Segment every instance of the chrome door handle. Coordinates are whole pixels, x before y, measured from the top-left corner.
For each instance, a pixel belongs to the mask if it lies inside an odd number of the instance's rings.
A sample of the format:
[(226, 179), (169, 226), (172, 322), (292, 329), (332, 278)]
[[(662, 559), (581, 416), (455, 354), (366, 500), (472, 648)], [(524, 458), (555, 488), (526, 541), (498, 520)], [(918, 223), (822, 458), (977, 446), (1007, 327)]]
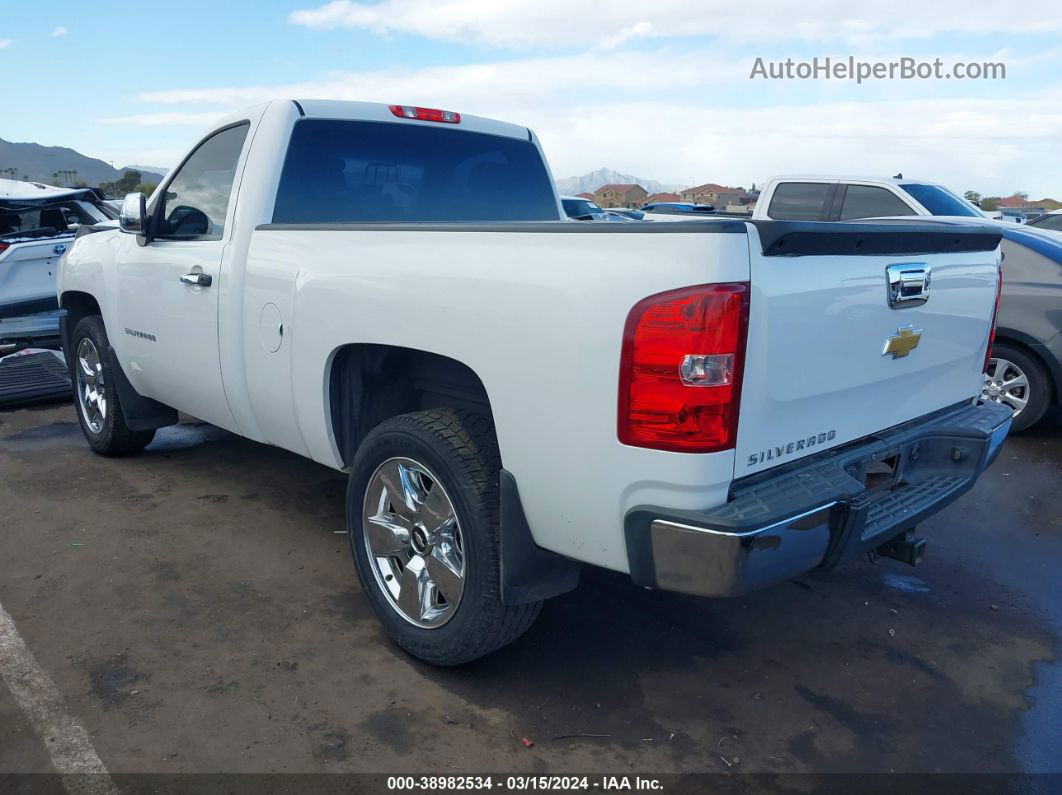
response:
[(212, 278), (209, 274), (201, 273), (188, 273), (180, 276), (180, 281), (185, 284), (204, 287), (212, 285)]

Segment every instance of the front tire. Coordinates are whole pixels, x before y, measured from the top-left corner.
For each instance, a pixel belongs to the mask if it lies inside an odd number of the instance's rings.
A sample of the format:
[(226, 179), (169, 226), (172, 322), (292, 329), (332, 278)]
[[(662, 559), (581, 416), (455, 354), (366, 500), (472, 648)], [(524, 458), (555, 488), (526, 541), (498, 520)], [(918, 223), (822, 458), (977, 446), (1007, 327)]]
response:
[(347, 494), (347, 524), (354, 562), (364, 591), (379, 619), (398, 645), (420, 659), (436, 665), (451, 666), (474, 660), (513, 641), (528, 629), (540, 611), (541, 602), (510, 607), (501, 602), (500, 575), (499, 455), (491, 422), (484, 417), (465, 411), (436, 409), (397, 416), (382, 423), (369, 433), (354, 458)]
[(154, 430), (132, 430), (127, 426), (110, 365), (110, 346), (102, 319), (97, 314), (83, 318), (76, 326), (71, 337), (71, 350), (68, 356), (75, 406), (80, 426), (91, 449), (100, 454), (110, 456), (120, 456), (138, 453), (151, 442), (155, 434)]
[(994, 346), (986, 375), (982, 398), (1007, 405), (1015, 411), (1010, 431), (1017, 433), (1027, 430), (1041, 420), (1049, 407), (1051, 395), (1051, 388), (1047, 371), (1039, 361), (1020, 347), (1002, 343)]

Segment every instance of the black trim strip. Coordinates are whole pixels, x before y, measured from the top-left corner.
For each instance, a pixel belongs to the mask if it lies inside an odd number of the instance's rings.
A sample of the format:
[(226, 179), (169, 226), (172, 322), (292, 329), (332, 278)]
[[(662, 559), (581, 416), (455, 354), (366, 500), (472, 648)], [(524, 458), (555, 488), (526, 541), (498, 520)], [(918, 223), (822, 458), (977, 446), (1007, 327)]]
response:
[(635, 234), (710, 233), (723, 234), (743, 234), (747, 232), (745, 222), (732, 220), (621, 224), (565, 221), (550, 221), (484, 222), (458, 223), (380, 223), (376, 222), (358, 223), (269, 223), (258, 225), (255, 231), (406, 231), (439, 232), (515, 232), (532, 233)]
[(991, 251), (999, 246), (1002, 236), (1001, 229), (986, 224), (968, 223), (949, 225), (934, 223), (905, 222), (901, 224), (884, 223), (751, 220), (759, 232), (763, 256), (842, 255), (886, 255), (901, 256), (946, 253)]
[(292, 100), (292, 101), (298, 110), (301, 118), (306, 116), (305, 112), (300, 102), (296, 100)]

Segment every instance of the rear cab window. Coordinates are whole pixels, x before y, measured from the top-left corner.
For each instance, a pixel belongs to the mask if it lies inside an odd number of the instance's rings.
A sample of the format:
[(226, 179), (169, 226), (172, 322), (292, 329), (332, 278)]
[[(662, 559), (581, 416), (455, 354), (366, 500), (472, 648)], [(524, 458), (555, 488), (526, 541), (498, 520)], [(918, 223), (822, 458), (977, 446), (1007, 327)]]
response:
[(913, 215), (917, 214), (915, 210), (889, 190), (874, 186), (853, 184), (846, 187), (839, 220), (848, 220), (868, 218)]
[(828, 202), (835, 187), (833, 183), (825, 182), (782, 182), (775, 187), (767, 213), (772, 220), (822, 221), (828, 219)]
[(531, 221), (560, 220), (556, 196), (540, 152), (532, 142), (504, 136), (417, 124), (318, 119), (301, 119), (294, 126), (275, 201), (272, 223), (370, 223)]

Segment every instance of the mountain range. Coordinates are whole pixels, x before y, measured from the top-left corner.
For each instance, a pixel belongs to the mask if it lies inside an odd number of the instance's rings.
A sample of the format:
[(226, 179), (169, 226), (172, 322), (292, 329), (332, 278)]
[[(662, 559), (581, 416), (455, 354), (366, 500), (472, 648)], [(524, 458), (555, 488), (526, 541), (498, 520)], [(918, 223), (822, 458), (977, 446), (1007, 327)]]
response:
[(661, 192), (676, 192), (688, 186), (683, 185), (663, 183), (653, 180), (622, 173), (605, 167), (599, 169), (580, 176), (573, 176), (555, 180), (558, 192), (565, 195), (573, 195), (584, 192), (591, 193), (606, 184), (638, 184), (647, 190), (649, 194)]
[(54, 146), (43, 146), (39, 144), (10, 142), (0, 139), (0, 175), (5, 176), (3, 169), (12, 168), (16, 169), (15, 180), (27, 176), (30, 180), (48, 184), (65, 183), (65, 177), (54, 178), (53, 173), (64, 171), (77, 171), (72, 179), (93, 186), (119, 179), (130, 168), (141, 171), (142, 181), (156, 184), (162, 181), (165, 168), (160, 172), (149, 167), (131, 166), (116, 169), (104, 161), (84, 155), (70, 148)]

